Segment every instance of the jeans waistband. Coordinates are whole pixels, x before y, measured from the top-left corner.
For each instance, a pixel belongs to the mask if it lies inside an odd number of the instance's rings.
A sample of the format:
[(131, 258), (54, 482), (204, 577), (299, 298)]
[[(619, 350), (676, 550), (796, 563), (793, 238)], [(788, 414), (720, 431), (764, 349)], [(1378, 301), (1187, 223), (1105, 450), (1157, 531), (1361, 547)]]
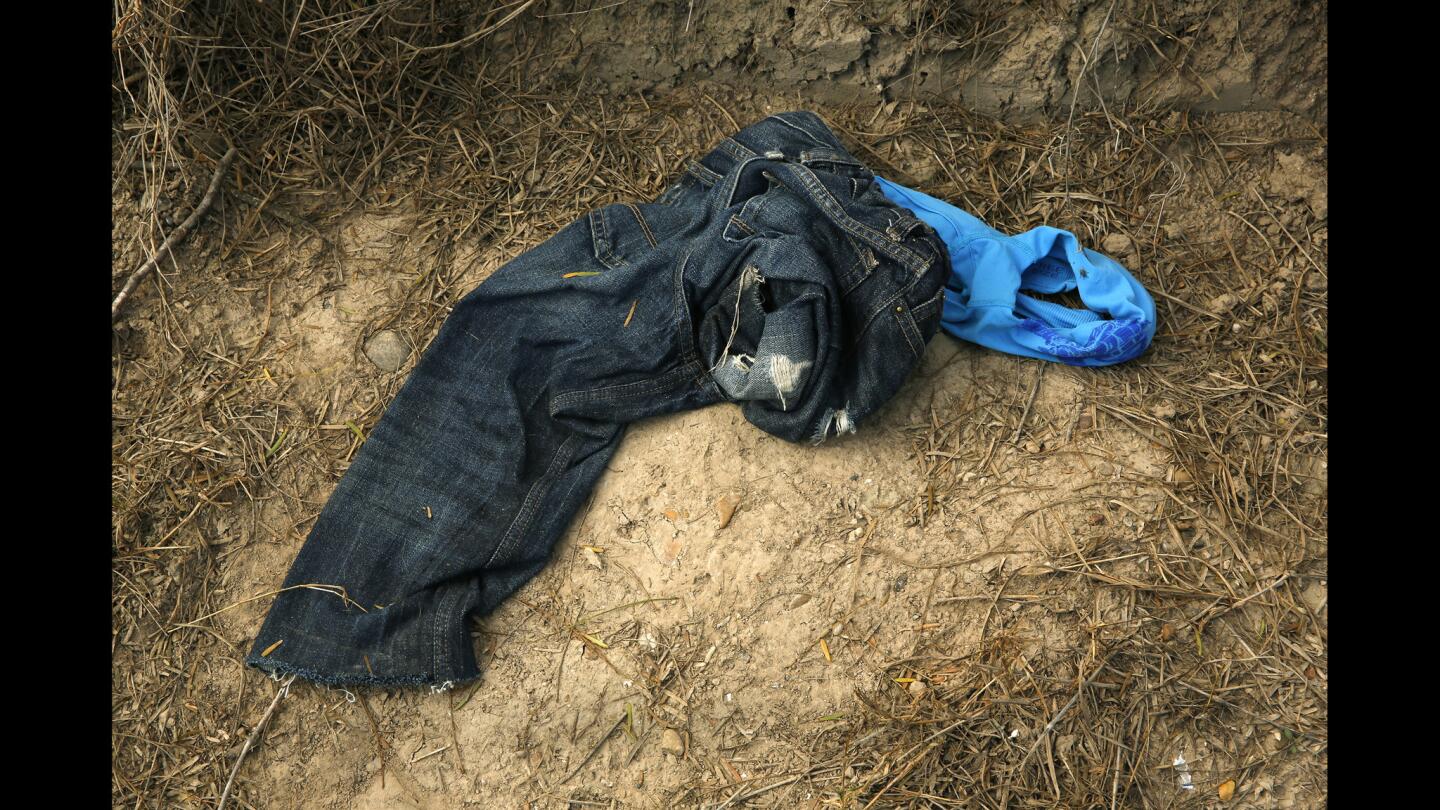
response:
[[(928, 234), (930, 228), (903, 207), (887, 205), (842, 205), (817, 177), (811, 166), (843, 167), (867, 183), (873, 183), (874, 172), (840, 146), (820, 144), (821, 134), (784, 113), (770, 116), (723, 141), (688, 169), (715, 192), (710, 201), (720, 209), (732, 207), (738, 184), (752, 162), (766, 163), (757, 169), (783, 183), (794, 192), (806, 196), (841, 231), (864, 246), (904, 266), (916, 278), (937, 260), (936, 250), (918, 248), (916, 234)], [(763, 152), (752, 148), (738, 140), (749, 135), (763, 141)]]

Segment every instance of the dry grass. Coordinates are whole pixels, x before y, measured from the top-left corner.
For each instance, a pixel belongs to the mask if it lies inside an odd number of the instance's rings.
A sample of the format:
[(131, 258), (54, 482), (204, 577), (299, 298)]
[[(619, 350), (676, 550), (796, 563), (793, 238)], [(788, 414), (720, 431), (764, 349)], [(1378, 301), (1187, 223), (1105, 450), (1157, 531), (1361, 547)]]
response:
[[(1251, 801), (1265, 778), (1324, 780), (1327, 707), (1327, 621), (1300, 594), (1326, 575), (1327, 503), (1323, 466), (1328, 442), (1324, 223), (1288, 200), (1267, 198), (1258, 184), (1277, 150), (1324, 141), (1301, 122), (1228, 123), (1161, 111), (1106, 109), (1049, 125), (1010, 127), (948, 105), (822, 110), (876, 171), (956, 202), (1006, 232), (1046, 224), (1073, 229), (1088, 246), (1119, 232), (1137, 246), (1127, 263), (1156, 295), (1162, 329), (1145, 360), (1088, 374), (1089, 409), (1067, 432), (1096, 439), (1133, 432), (1171, 456), (1170, 473), (1159, 479), (1128, 474), (1123, 458), (1102, 458), (1139, 498), (1097, 487), (1093, 507), (1105, 522), (1079, 538), (1060, 531), (1038, 510), (1017, 527), (1042, 538), (1050, 557), (1005, 574), (984, 600), (982, 642), (960, 649), (939, 633), (856, 688), (856, 710), (820, 732), (797, 735), (795, 760), (763, 777), (721, 788), (696, 782), (672, 803), (735, 806), (811, 796), (832, 807), (1168, 806), (1207, 803), (1227, 778)], [(161, 339), (137, 348), (122, 321), (113, 343), (113, 799), (116, 807), (215, 806), (252, 722), (275, 695), (239, 665), (244, 649), (198, 620), (251, 595), (218, 591), (229, 537), (242, 527), (263, 538), (260, 505), (278, 501), (300, 536), (394, 388), (370, 392), (369, 408), (335, 431), (336, 414), (301, 413), (268, 371), (284, 351), (270, 335), (292, 266), (273, 259), (312, 238), (333, 251), (334, 224), (353, 210), (410, 212), (415, 222), (403, 245), (429, 265), (370, 329), (403, 324), (411, 334), (432, 335), (451, 304), (467, 291), (453, 256), (477, 245), (514, 254), (601, 202), (654, 196), (682, 162), (748, 119), (735, 98), (688, 88), (665, 99), (608, 99), (584, 87), (551, 87), (543, 65), (571, 52), (565, 39), (533, 37), (525, 1), (478, 10), (468, 4), (391, 1), (332, 14), (308, 4), (241, 3), (202, 13), (184, 4), (117, 3), (114, 39), (114, 184), (130, 215), (116, 226), (115, 290), (194, 204), (224, 150), (239, 147), (221, 203), (180, 252), (220, 270), (206, 280), (164, 264), (128, 303), (135, 317), (154, 318)], [(918, 519), (957, 502), (962, 472), (987, 463), (995, 445), (1026, 436), (1032, 379), (984, 404), (987, 419), (973, 418), (977, 402), (950, 403), (910, 431), (929, 486), (907, 506)], [(652, 653), (622, 665), (658, 696), (635, 710), (662, 718), (661, 686), (680, 688), (701, 651), (684, 638), (664, 638)], [(237, 290), (259, 301), (250, 338), (234, 344), (196, 327), (185, 304)], [(1209, 753), (1194, 765), (1196, 795), (1177, 794), (1172, 757), (1204, 740)], [(1043, 616), (1069, 631), (1075, 644), (1049, 648), (1024, 635), (1027, 616)], [(231, 806), (266, 806), (240, 775)], [(237, 697), (196, 685), (218, 677), (242, 684)]]

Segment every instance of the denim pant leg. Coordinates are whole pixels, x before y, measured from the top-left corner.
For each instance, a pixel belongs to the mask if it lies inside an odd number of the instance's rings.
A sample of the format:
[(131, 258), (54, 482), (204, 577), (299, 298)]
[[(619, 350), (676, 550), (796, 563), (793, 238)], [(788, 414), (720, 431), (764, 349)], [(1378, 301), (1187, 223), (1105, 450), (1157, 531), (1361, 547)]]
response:
[(695, 353), (689, 317), (680, 300), (676, 249), (694, 239), (687, 228), (703, 228), (702, 186), (680, 188), (668, 205), (616, 205), (595, 211), (499, 269), (456, 306), (328, 500), (277, 597), (246, 662), (274, 673), (292, 673), (325, 684), (435, 685), (472, 679), (479, 674), (467, 628), (467, 617), (487, 612), (539, 572), (615, 450), (626, 423), (643, 416), (703, 406), (721, 398)]

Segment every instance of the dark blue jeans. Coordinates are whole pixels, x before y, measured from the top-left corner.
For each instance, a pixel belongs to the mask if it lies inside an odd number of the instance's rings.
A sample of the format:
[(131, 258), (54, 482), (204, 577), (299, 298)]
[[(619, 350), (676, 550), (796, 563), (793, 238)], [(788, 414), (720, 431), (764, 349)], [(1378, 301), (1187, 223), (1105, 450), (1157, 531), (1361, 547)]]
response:
[(943, 244), (929, 227), (883, 197), (869, 172), (813, 113), (796, 112), (770, 116), (720, 143), (653, 203), (612, 205), (594, 211), (508, 263), (459, 302), (334, 491), (284, 582), (246, 662), (271, 673), (294, 673), (319, 683), (448, 686), (480, 675), (467, 626), (470, 616), (488, 613), (539, 572), (614, 453), (628, 422), (732, 400), (754, 426), (793, 442), (818, 442), (853, 429), (898, 390), (938, 328), (948, 262)]

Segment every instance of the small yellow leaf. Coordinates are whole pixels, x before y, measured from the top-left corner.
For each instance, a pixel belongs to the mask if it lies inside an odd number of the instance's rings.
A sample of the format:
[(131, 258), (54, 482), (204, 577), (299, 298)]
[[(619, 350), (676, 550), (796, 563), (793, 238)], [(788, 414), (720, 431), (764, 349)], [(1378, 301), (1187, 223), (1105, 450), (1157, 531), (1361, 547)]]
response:
[(911, 683), (916, 681), (917, 679), (910, 677), (901, 677), (892, 679), (897, 683), (906, 684)]
[(608, 645), (593, 635), (582, 633), (581, 635), (588, 641), (598, 647), (604, 649), (608, 649)]
[(663, 511), (667, 519), (671, 520), (672, 522), (678, 520), (679, 516), (678, 512), (673, 509), (667, 509)]
[(821, 650), (827, 662), (833, 661), (831, 654), (828, 647), (826, 640), (822, 638), (819, 642)]
[(267, 657), (283, 643), (283, 639), (277, 641), (265, 649), (261, 654), (262, 657)]
[(1236, 782), (1232, 779), (1224, 782), (1218, 788), (1218, 796), (1221, 801), (1230, 801), (1234, 794), (1236, 787)]
[(567, 279), (577, 277), (583, 277), (600, 275), (599, 271), (581, 271), (579, 272), (573, 272), (564, 274), (562, 278)]
[(638, 299), (634, 300), (622, 327), (623, 328), (628, 328), (638, 305)]

